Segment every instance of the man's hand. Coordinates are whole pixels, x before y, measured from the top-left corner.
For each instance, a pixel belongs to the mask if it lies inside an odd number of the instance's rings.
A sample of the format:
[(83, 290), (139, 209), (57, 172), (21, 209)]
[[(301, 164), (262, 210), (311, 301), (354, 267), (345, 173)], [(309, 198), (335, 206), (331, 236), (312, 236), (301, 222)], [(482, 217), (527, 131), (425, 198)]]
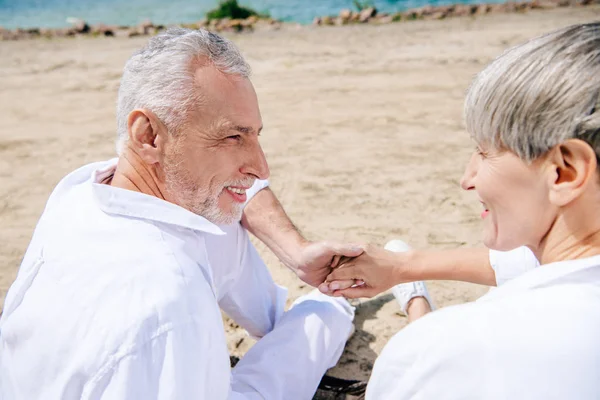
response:
[[(363, 248), (357, 245), (351, 244), (344, 244), (326, 241), (321, 241), (317, 242), (308, 242), (302, 246), (293, 261), (292, 265), (288, 265), (298, 276), (302, 280), (312, 286), (316, 287), (323, 283), (326, 277), (331, 274), (334, 268), (338, 266), (340, 259), (351, 259), (361, 255), (363, 252)], [(348, 280), (338, 280), (337, 285), (341, 288), (348, 288), (357, 283), (353, 278)]]
[[(410, 281), (412, 279), (403, 279), (402, 266), (407, 266), (411, 264), (412, 251), (401, 253), (391, 252), (370, 244), (365, 249), (363, 254), (356, 258), (344, 261), (328, 275), (325, 282), (318, 287), (321, 292), (338, 297), (343, 296), (347, 298), (372, 297), (389, 289), (397, 284)], [(357, 282), (353, 287), (348, 286), (348, 282)]]
[[(305, 239), (291, 221), (270, 189), (266, 188), (257, 193), (245, 207), (241, 224), (250, 232), (269, 247), (282, 263), (292, 270), (305, 282), (315, 287), (322, 283), (327, 276), (338, 263), (341, 257), (356, 257), (364, 251), (360, 246), (349, 244), (343, 244), (332, 242), (310, 242)], [(352, 286), (355, 282), (344, 281), (339, 283), (340, 287), (346, 288)]]

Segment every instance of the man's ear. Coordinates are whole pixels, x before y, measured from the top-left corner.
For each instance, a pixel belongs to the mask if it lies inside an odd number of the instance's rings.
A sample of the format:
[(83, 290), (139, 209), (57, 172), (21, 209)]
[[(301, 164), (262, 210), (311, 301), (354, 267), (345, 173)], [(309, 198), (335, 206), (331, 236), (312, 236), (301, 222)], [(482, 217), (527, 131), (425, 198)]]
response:
[(143, 109), (135, 109), (128, 116), (129, 146), (148, 164), (154, 164), (159, 162), (162, 150), (159, 145), (163, 136), (167, 134), (167, 129), (153, 112)]
[(555, 205), (560, 207), (568, 204), (577, 198), (585, 191), (589, 184), (593, 183), (598, 179), (597, 170), (597, 161), (595, 152), (589, 144), (579, 139), (570, 139), (552, 148), (547, 158), (549, 165), (550, 171), (548, 178), (550, 202)]

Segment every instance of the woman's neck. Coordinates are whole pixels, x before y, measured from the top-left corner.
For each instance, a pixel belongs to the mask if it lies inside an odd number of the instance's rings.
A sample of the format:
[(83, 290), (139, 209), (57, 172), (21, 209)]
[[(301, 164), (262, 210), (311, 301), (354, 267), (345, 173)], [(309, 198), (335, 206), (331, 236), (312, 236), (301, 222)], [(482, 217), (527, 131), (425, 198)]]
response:
[(539, 246), (530, 247), (542, 265), (555, 262), (585, 258), (597, 255), (600, 255), (600, 207), (595, 204), (588, 204), (588, 208), (581, 204), (571, 204), (570, 206), (563, 208), (553, 223), (550, 229), (541, 242)]

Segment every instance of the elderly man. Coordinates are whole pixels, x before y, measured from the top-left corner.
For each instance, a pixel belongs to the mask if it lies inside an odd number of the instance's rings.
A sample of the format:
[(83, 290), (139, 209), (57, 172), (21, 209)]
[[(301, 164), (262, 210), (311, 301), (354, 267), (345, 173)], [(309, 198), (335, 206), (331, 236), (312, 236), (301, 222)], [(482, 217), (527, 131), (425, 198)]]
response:
[[(258, 139), (262, 126), (256, 95), (249, 79), (249, 67), (232, 43), (206, 31), (175, 29), (155, 37), (126, 63), (117, 106), (119, 159), (87, 165), (66, 176), (54, 190), (39, 221), (17, 277), (7, 296), (0, 326), (0, 399), (310, 399), (325, 371), (336, 363), (352, 328), (353, 308), (345, 301), (314, 292), (297, 300), (288, 312), (283, 311), (287, 291), (275, 285), (239, 221), (246, 201), (263, 186), (270, 173)], [(359, 247), (304, 242), (270, 192), (264, 189), (256, 206), (251, 206), (243, 224), (268, 243), (282, 260), (313, 286), (323, 281), (335, 256), (355, 256), (363, 252)], [(230, 370), (220, 308), (259, 340), (239, 364)], [(275, 230), (280, 234), (276, 241), (269, 240)]]

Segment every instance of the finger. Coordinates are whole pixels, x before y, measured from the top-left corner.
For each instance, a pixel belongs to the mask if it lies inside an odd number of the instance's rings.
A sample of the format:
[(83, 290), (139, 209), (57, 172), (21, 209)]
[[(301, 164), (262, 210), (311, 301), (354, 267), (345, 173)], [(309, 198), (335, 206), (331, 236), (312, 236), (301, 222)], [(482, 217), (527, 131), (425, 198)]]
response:
[(325, 280), (328, 282), (346, 280), (352, 280), (359, 279), (363, 280), (363, 277), (360, 277), (360, 272), (358, 268), (350, 264), (347, 264), (342, 267), (336, 268), (329, 274)]
[(333, 297), (344, 297), (349, 299), (364, 298), (369, 298), (374, 296), (378, 293), (374, 289), (364, 285), (363, 286), (353, 287), (333, 292)]
[(322, 282), (318, 287), (318, 289), (321, 293), (329, 295), (331, 295), (334, 293), (329, 289), (329, 285), (328, 282)]
[(339, 260), (337, 264), (337, 265), (331, 267), (334, 268), (339, 267), (355, 259), (357, 257), (354, 257), (340, 256)]
[(331, 295), (337, 290), (341, 290), (349, 288), (355, 286), (360, 286), (364, 285), (364, 281), (360, 280), (342, 280), (338, 281), (328, 282), (329, 281), (324, 282), (318, 286), (319, 291), (325, 294)]
[(334, 268), (338, 266), (339, 263), (342, 256), (338, 255), (335, 255), (332, 260), (330, 264), (330, 268)]
[(324, 282), (318, 286), (318, 290), (325, 294), (331, 295), (334, 291), (348, 288), (356, 285), (358, 283), (353, 280), (345, 280), (341, 281), (329, 282)]
[(364, 252), (363, 246), (356, 244), (329, 243), (327, 243), (328, 247), (332, 250), (333, 253), (344, 256), (349, 257), (356, 257)]
[(341, 290), (349, 288), (355, 285), (356, 284), (354, 280), (337, 280), (335, 281), (329, 282), (329, 289), (332, 293), (333, 292), (337, 290)]

